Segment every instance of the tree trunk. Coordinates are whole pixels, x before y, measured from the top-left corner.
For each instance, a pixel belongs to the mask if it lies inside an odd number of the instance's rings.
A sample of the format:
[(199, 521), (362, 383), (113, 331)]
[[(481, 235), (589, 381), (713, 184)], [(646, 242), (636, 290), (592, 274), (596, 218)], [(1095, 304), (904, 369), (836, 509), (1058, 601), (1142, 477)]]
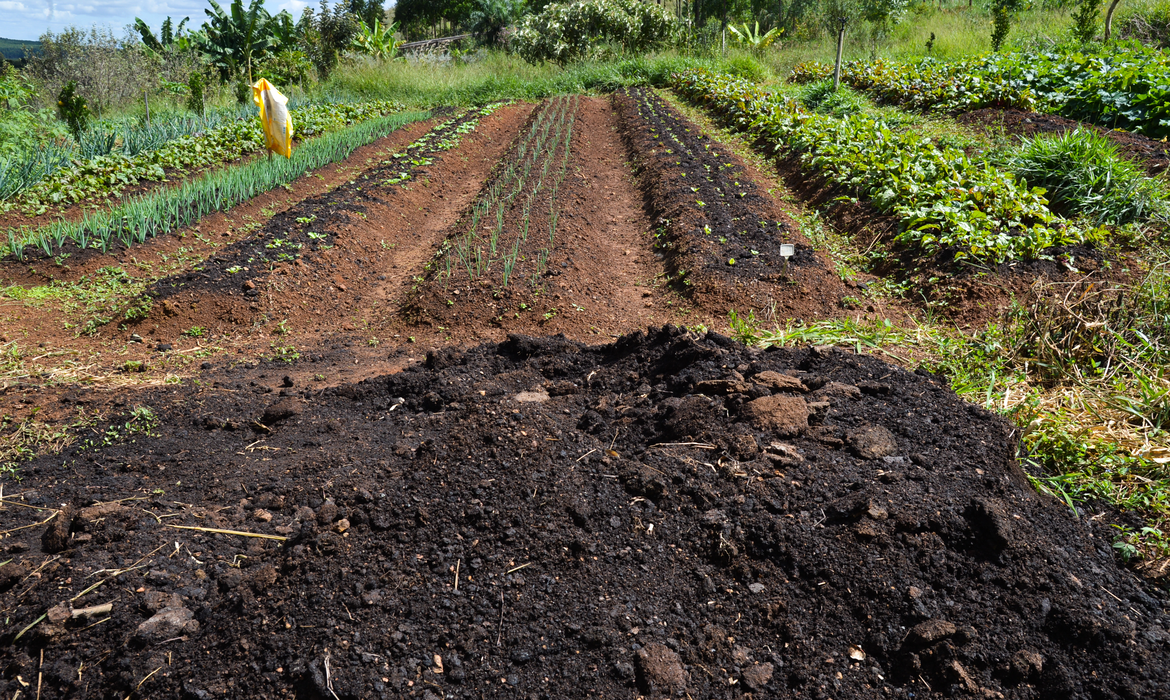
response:
[(1104, 42), (1109, 42), (1111, 35), (1111, 28), (1113, 16), (1116, 8), (1120, 1), (1121, 0), (1112, 0), (1111, 4), (1108, 10), (1105, 23)]

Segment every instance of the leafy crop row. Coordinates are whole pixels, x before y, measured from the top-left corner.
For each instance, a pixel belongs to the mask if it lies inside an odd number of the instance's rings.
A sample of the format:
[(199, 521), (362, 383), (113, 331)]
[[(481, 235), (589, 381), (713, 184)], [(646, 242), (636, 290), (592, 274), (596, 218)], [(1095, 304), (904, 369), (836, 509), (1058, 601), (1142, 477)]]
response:
[[(76, 143), (67, 139), (46, 140), (24, 153), (0, 161), (0, 200), (8, 199), (29, 188), (60, 169), (69, 167), (77, 162), (117, 153), (127, 156), (135, 156), (157, 149), (178, 138), (206, 133), (226, 123), (255, 117), (255, 106), (249, 104), (231, 108), (210, 111), (203, 115), (183, 114), (171, 115), (143, 124), (136, 121), (102, 121), (94, 123), (82, 133)], [(327, 104), (323, 102), (309, 102), (295, 97), (290, 100), (289, 107), (295, 110), (315, 104)]]
[[(0, 203), (0, 211), (19, 207), (28, 215), (40, 214), (55, 206), (121, 194), (123, 189), (143, 181), (165, 182), (168, 170), (184, 172), (228, 162), (263, 148), (264, 140), (259, 121), (255, 116), (223, 124), (206, 133), (178, 136), (155, 150), (144, 150), (132, 156), (122, 152), (114, 152), (87, 160), (75, 160), (72, 168), (60, 170), (36, 184), (11, 201)], [(401, 109), (396, 103), (385, 101), (364, 103), (315, 105), (292, 111), (298, 138), (311, 137), (356, 123), (383, 116)]]
[(1039, 255), (1046, 247), (1076, 243), (1101, 233), (1074, 226), (1050, 212), (1042, 189), (1030, 188), (986, 162), (970, 160), (963, 151), (949, 146), (940, 147), (914, 132), (898, 132), (866, 114), (840, 119), (808, 112), (796, 102), (774, 94), (744, 80), (693, 69), (673, 77), (674, 88), (691, 100), (711, 107), (741, 129), (750, 130), (777, 149), (797, 152), (807, 167), (820, 171), (830, 180), (866, 196), (881, 211), (899, 218), (902, 229), (896, 240), (928, 254), (951, 252), (957, 258), (995, 264)]
[[(1162, 51), (1140, 47), (1112, 47), (1098, 52), (1021, 52), (987, 55), (965, 61), (947, 62), (928, 58), (916, 63), (883, 60), (847, 62), (842, 68), (842, 80), (854, 88), (871, 93), (881, 100), (923, 110), (957, 112), (988, 107), (1015, 108), (1055, 113), (1071, 118), (1111, 128), (1119, 128), (1157, 138), (1170, 137), (1170, 56)], [(802, 84), (830, 77), (832, 66), (813, 62), (796, 65), (791, 79)]]
[(178, 187), (154, 192), (141, 197), (132, 198), (112, 210), (94, 215), (86, 215), (80, 222), (61, 222), (39, 229), (28, 240), (10, 228), (8, 232), (8, 253), (22, 260), (29, 245), (50, 257), (71, 243), (82, 249), (94, 247), (106, 252), (118, 242), (127, 247), (187, 225), (212, 212), (225, 210), (271, 189), (289, 183), (306, 172), (343, 159), (359, 147), (375, 140), (405, 125), (428, 117), (430, 113), (404, 113), (375, 118), (309, 141), (296, 150), (292, 159), (276, 158), (255, 160), (242, 166), (208, 173), (197, 179), (187, 181)]

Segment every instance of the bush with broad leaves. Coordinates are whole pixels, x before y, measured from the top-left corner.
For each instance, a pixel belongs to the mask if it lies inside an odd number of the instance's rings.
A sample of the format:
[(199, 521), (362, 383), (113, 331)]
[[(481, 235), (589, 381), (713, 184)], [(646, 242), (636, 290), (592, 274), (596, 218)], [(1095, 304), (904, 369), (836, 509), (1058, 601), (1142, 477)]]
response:
[(601, 43), (608, 42), (620, 45), (624, 51), (641, 52), (669, 43), (682, 30), (682, 24), (663, 7), (634, 0), (580, 0), (575, 2), (549, 4), (538, 14), (529, 15), (522, 23), (512, 41), (512, 48), (531, 64), (549, 61), (564, 64), (587, 57)]

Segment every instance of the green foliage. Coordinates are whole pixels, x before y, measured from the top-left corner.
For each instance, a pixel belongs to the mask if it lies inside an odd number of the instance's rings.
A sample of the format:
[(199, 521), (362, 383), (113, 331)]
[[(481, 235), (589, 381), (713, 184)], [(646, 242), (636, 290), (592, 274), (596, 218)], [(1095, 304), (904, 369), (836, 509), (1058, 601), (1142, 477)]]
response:
[(1010, 28), (1012, 17), (1012, 13), (1005, 0), (994, 0), (992, 7), (993, 30), (991, 36), (992, 50), (997, 52), (1001, 50), (1007, 38)]
[(668, 42), (683, 27), (676, 17), (661, 6), (630, 0), (582, 0), (570, 3), (556, 3), (547, 5), (541, 13), (526, 17), (513, 39), (513, 47), (527, 62), (534, 63), (549, 61), (565, 64), (582, 59), (598, 51), (598, 45), (604, 42), (611, 42), (630, 52), (645, 51)]
[(768, 78), (768, 70), (750, 55), (733, 55), (727, 59), (723, 67), (728, 74), (753, 82), (761, 82)]
[[(990, 54), (962, 61), (946, 62), (928, 58), (915, 63), (886, 60), (845, 62), (842, 69), (842, 81), (857, 89), (873, 94), (878, 100), (919, 109), (954, 113), (989, 107), (1049, 112), (1110, 128), (1120, 128), (1156, 138), (1170, 137), (1170, 54), (1138, 46), (1112, 45), (1098, 49), (1073, 52), (1054, 51)], [(792, 81), (800, 83), (821, 80), (831, 75), (832, 66), (815, 62), (799, 64), (793, 70)]]
[(839, 117), (862, 112), (866, 107), (865, 99), (847, 86), (840, 86), (837, 90), (833, 90), (833, 84), (831, 80), (822, 80), (805, 86), (798, 92), (798, 97), (803, 105), (818, 112)]
[(1073, 21), (1072, 34), (1075, 39), (1082, 43), (1088, 43), (1094, 40), (1097, 32), (1097, 23), (1100, 16), (1101, 0), (1081, 0), (1072, 16)]
[(331, 11), (327, 0), (321, 0), (319, 11), (315, 13), (310, 7), (306, 7), (296, 26), (300, 36), (301, 45), (305, 53), (316, 68), (320, 79), (325, 80), (337, 65), (341, 54), (350, 47), (359, 30), (359, 25), (357, 20), (342, 3), (335, 5)]
[(20, 167), (20, 162), (30, 159), (43, 164), (46, 154), (43, 144), (55, 137), (64, 135), (65, 131), (50, 110), (33, 110), (32, 105), (36, 98), (36, 87), (8, 63), (1, 63), (0, 68), (0, 198), (2, 198), (15, 180), (14, 168)]
[(199, 72), (193, 72), (188, 81), (188, 96), (186, 105), (188, 109), (201, 115), (205, 112), (204, 82), (203, 77)]
[(133, 27), (139, 33), (145, 51), (154, 56), (161, 58), (164, 54), (183, 49), (188, 42), (183, 41), (183, 30), (189, 18), (184, 18), (175, 30), (172, 19), (168, 16), (161, 26), (160, 35), (156, 36), (149, 26), (142, 20), (136, 17)]
[(283, 17), (273, 18), (264, 7), (264, 0), (252, 0), (246, 9), (242, 0), (233, 0), (227, 13), (215, 0), (207, 0), (212, 7), (204, 10), (209, 19), (204, 25), (198, 39), (200, 49), (206, 59), (219, 73), (220, 78), (227, 83), (247, 79), (251, 82), (251, 68), (272, 49), (279, 47), (275, 32), (281, 27), (286, 35), (292, 26), (291, 17), (282, 12)]
[(58, 97), (58, 112), (61, 119), (66, 124), (76, 140), (80, 141), (81, 133), (85, 128), (91, 116), (88, 107), (86, 99), (76, 94), (76, 83), (71, 81), (63, 88)]
[(389, 60), (397, 57), (399, 44), (403, 43), (395, 39), (395, 35), (398, 29), (398, 24), (394, 23), (389, 26), (383, 26), (380, 20), (375, 19), (373, 25), (368, 25), (363, 21), (359, 21), (359, 33), (352, 39), (350, 47), (353, 52), (363, 55), (367, 55), (379, 60)]
[(1031, 185), (1045, 188), (1050, 193), (1054, 205), (1073, 215), (1083, 215), (1100, 224), (1120, 225), (1142, 220), (1155, 211), (1164, 208), (1165, 192), (1159, 181), (1146, 177), (1142, 170), (1119, 154), (1115, 145), (1108, 138), (1089, 129), (1078, 129), (1056, 136), (1042, 136), (1025, 140), (1008, 160), (1007, 167)]
[(119, 206), (75, 222), (60, 222), (38, 230), (31, 243), (50, 256), (69, 241), (82, 248), (95, 247), (107, 251), (118, 242), (126, 247), (190, 224), (210, 213), (225, 210), (262, 193), (292, 181), (306, 172), (343, 159), (355, 149), (373, 141), (402, 126), (427, 117), (428, 113), (411, 113), (375, 118), (307, 142), (294, 152), (294, 158), (257, 159), (238, 167), (214, 171), (176, 187), (129, 199)]
[(875, 207), (900, 219), (902, 230), (896, 240), (929, 255), (941, 253), (989, 264), (1037, 256), (1051, 246), (1082, 242), (1101, 233), (1081, 230), (1051, 214), (1041, 191), (1020, 186), (1012, 176), (983, 161), (971, 161), (963, 151), (950, 146), (939, 147), (915, 131), (900, 132), (865, 114), (853, 114), (841, 120), (805, 111), (799, 104), (738, 79), (693, 69), (675, 76), (673, 87), (689, 99), (712, 108), (734, 126), (749, 131), (767, 143), (799, 153), (806, 167), (819, 171), (830, 180), (869, 198)]
[(759, 21), (754, 24), (754, 30), (745, 22), (741, 28), (734, 25), (729, 25), (728, 30), (737, 41), (753, 51), (761, 51), (769, 47), (779, 40), (784, 29), (773, 27), (764, 33), (760, 32)]
[(666, 86), (673, 72), (701, 66), (723, 71), (730, 70), (729, 60), (750, 68), (753, 74), (766, 75), (762, 65), (749, 56), (738, 56), (725, 61), (717, 57), (702, 58), (672, 54), (579, 62), (563, 68), (548, 63), (536, 65), (517, 60), (501, 52), (489, 51), (482, 61), (436, 70), (405, 62), (378, 64), (360, 62), (344, 65), (321, 89), (328, 92), (355, 95), (367, 99), (391, 99), (408, 104), (477, 106), (510, 99), (539, 100), (552, 96), (584, 92), (607, 93), (629, 86)]
[(473, 8), (469, 16), (468, 29), (483, 44), (491, 46), (502, 46), (504, 42), (504, 33), (507, 27), (515, 23), (524, 12), (524, 0), (474, 0)]
[(313, 66), (305, 53), (294, 49), (284, 49), (277, 52), (268, 54), (257, 65), (254, 70), (254, 77), (258, 79), (264, 77), (277, 86), (304, 85), (308, 83)]
[[(76, 160), (71, 168), (59, 170), (25, 191), (16, 199), (0, 204), (0, 211), (16, 206), (33, 215), (43, 213), (53, 207), (110, 196), (120, 196), (123, 189), (147, 181), (165, 181), (167, 171), (190, 171), (232, 161), (263, 148), (264, 138), (259, 121), (253, 117), (246, 120), (231, 120), (202, 134), (180, 136), (155, 149), (132, 155), (116, 152), (86, 160)], [(379, 101), (366, 103), (325, 104), (290, 110), (297, 136), (303, 139), (339, 129), (347, 125), (377, 118), (400, 110), (401, 106), (393, 102)]]

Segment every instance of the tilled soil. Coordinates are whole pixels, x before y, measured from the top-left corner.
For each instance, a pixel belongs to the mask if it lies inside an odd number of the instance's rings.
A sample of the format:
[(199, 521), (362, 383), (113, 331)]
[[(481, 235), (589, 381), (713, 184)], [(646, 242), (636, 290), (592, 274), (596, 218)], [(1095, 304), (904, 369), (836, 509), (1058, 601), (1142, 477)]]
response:
[(262, 402), (245, 398), (245, 368), (215, 370), (207, 380), (138, 397), (154, 407), (159, 422), (126, 414), (59, 456), (38, 458), (0, 512), (9, 562), (0, 569), (6, 659), (0, 693), (44, 697), (329, 698), (797, 697), (846, 699), (882, 697), (1169, 698), (1166, 599), (1115, 563), (1104, 528), (1033, 491), (1014, 460), (1013, 433), (1003, 420), (961, 401), (941, 381), (835, 349), (751, 351), (721, 336), (665, 327), (630, 334), (605, 347), (521, 336), (465, 351), (437, 351), (402, 372), (320, 392), (293, 386)]
[[(845, 288), (821, 255), (817, 254), (797, 226), (750, 178), (739, 158), (688, 121), (649, 89), (630, 89), (614, 95), (614, 102), (622, 117), (625, 140), (638, 169), (649, 211), (657, 215), (657, 247), (665, 257), (674, 285), (709, 308), (774, 311), (783, 317), (816, 318), (835, 314)], [(781, 244), (792, 244), (795, 254), (786, 260), (781, 254)]]

